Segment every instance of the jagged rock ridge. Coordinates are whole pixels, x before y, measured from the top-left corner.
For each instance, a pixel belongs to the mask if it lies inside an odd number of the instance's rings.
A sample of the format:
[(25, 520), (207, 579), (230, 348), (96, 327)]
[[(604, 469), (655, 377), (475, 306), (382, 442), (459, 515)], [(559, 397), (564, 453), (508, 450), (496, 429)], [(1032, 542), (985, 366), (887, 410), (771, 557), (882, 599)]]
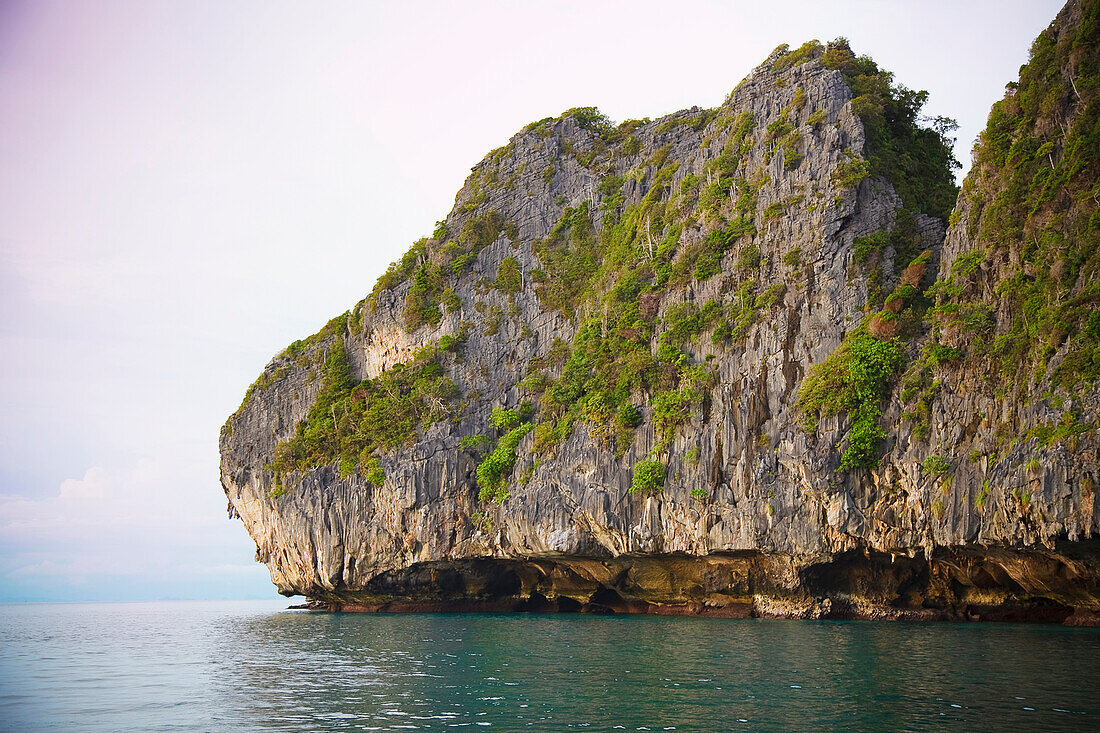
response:
[[(531, 124), (475, 167), (447, 218), (384, 276), (366, 301), (273, 359), (221, 433), (223, 487), (282, 593), (307, 595), (338, 608), (527, 608), (811, 616), (1037, 618), (1088, 623), (1100, 609), (1095, 508), (1097, 399), (1087, 370), (1074, 382), (1057, 365), (1081, 349), (1089, 315), (1077, 313), (1081, 333), (1058, 343), (1040, 371), (1022, 370), (1010, 388), (987, 376), (997, 337), (1012, 333), (1025, 308), (997, 301), (1023, 243), (984, 241), (973, 210), (997, 199), (998, 183), (967, 184), (944, 237), (950, 171), (942, 134), (913, 124), (922, 99), (867, 83), (890, 78), (842, 43), (779, 49), (736, 88), (721, 107), (614, 126), (590, 108)], [(1071, 2), (1047, 32), (1071, 96), (1058, 109), (1061, 129), (1095, 113), (1096, 3)], [(1092, 241), (1080, 196), (1061, 225), (1082, 247)], [(1096, 279), (1087, 256), (1065, 286), (1071, 296), (1090, 298)]]

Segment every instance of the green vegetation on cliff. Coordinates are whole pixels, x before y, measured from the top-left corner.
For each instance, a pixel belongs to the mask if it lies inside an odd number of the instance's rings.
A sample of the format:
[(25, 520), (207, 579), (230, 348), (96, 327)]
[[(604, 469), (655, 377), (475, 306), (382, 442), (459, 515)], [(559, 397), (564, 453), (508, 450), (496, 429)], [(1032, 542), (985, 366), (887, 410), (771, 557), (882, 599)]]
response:
[[(994, 105), (974, 153), (975, 165), (964, 186), (963, 223), (978, 248), (959, 257), (950, 277), (939, 287), (939, 311), (944, 331), (960, 335), (969, 355), (995, 361), (1004, 379), (1022, 393), (1048, 376), (1050, 386), (1073, 390), (1100, 377), (1100, 139), (1100, 2), (1085, 0), (1077, 28), (1065, 29), (1054, 23), (1033, 42), (1028, 63), (1021, 68), (1019, 81), (1008, 85), (1005, 98)], [(980, 309), (992, 289), (998, 308), (987, 313)]]
[(958, 128), (954, 120), (938, 117), (931, 120), (931, 128), (918, 125), (919, 114), (928, 97), (927, 91), (915, 91), (893, 83), (893, 74), (880, 68), (870, 57), (854, 55), (846, 38), (839, 38), (823, 46), (817, 41), (811, 41), (778, 57), (773, 63), (772, 69), (778, 71), (816, 59), (828, 68), (839, 71), (852, 93), (852, 109), (860, 116), (866, 137), (866, 146), (863, 153), (868, 165), (854, 160), (843, 174), (849, 177), (849, 185), (867, 174), (888, 180), (900, 196), (908, 210), (938, 217), (946, 222), (957, 197), (953, 171), (961, 166), (952, 154), (953, 139), (949, 136)]
[[(670, 185), (678, 165), (658, 151), (639, 174), (652, 182), (639, 203), (624, 206), (620, 189), (624, 179), (609, 175), (601, 185), (603, 227), (594, 227), (589, 202), (568, 209), (548, 237), (533, 247), (544, 267), (531, 273), (544, 307), (572, 315), (580, 309), (603, 311), (581, 328), (557, 381), (540, 371), (532, 381), (544, 389), (548, 419), (559, 421), (566, 415), (587, 422), (593, 434), (620, 452), (631, 439), (630, 422), (615, 419), (639, 392), (647, 395), (660, 449), (670, 447), (676, 428), (701, 409), (713, 380), (705, 364), (696, 364), (679, 348), (707, 330), (716, 346), (737, 346), (763, 311), (781, 301), (786, 285), (776, 282), (763, 293), (752, 276), (761, 265), (761, 251), (749, 239), (756, 233), (757, 193), (770, 181), (764, 170), (742, 171), (742, 163), (757, 138), (784, 151), (786, 168), (798, 164), (797, 141), (786, 110), (765, 129), (757, 129), (751, 112), (716, 120), (728, 136), (719, 156), (708, 163), (705, 182), (690, 174), (675, 189)], [(952, 171), (958, 165), (951, 153), (951, 121), (938, 119), (930, 130), (916, 123), (928, 94), (893, 85), (892, 76), (867, 58), (854, 56), (844, 38), (825, 46), (811, 43), (776, 63), (775, 71), (813, 59), (841, 72), (853, 93), (853, 106), (863, 121), (867, 136), (866, 161), (852, 157), (849, 188), (867, 174), (884, 177), (897, 188), (908, 210), (946, 217), (956, 194)], [(663, 293), (679, 289), (692, 280), (705, 281), (723, 271), (725, 255), (736, 252), (736, 277), (723, 286), (724, 297), (699, 307), (690, 303), (670, 307), (662, 319), (654, 318)], [(853, 425), (842, 466), (871, 465), (882, 429), (877, 425), (878, 402), (885, 394), (853, 411)], [(918, 320), (923, 309), (902, 311), (915, 297), (915, 284), (895, 294), (873, 325), (883, 333), (898, 328), (889, 322)], [(912, 214), (904, 212), (891, 242), (897, 263), (908, 263), (919, 253), (903, 247), (911, 238)], [(682, 246), (682, 231), (701, 220), (708, 231), (703, 238)], [(802, 201), (796, 196), (790, 202), (772, 204), (762, 214), (769, 220)], [(806, 98), (797, 94), (789, 110), (801, 108)], [(549, 426), (535, 435), (551, 435)]]
[(529, 422), (525, 422), (509, 430), (502, 436), (494, 449), (479, 465), (476, 471), (477, 482), (479, 487), (478, 500), (483, 501), (491, 500), (502, 504), (508, 497), (507, 480), (517, 461), (517, 448), (520, 442), (535, 427)]
[(664, 483), (665, 465), (659, 461), (651, 460), (642, 460), (635, 465), (629, 493), (648, 493), (662, 490)]
[[(502, 167), (521, 141), (556, 151), (545, 169), (531, 174), (550, 190), (560, 185), (570, 159), (599, 177), (584, 200), (555, 198), (561, 216), (544, 238), (530, 242), (538, 264), (525, 273), (519, 255), (500, 257), (475, 285), (477, 294), (493, 289), (508, 297), (508, 318), (520, 315), (519, 297), (534, 294), (544, 311), (557, 312), (579, 325), (571, 343), (561, 342), (530, 363), (520, 389), (537, 405), (530, 419), (508, 427), (477, 471), (481, 498), (503, 501), (520, 442), (533, 431), (532, 451), (549, 456), (580, 421), (600, 444), (621, 457), (633, 442), (636, 429), (649, 420), (657, 453), (671, 449), (678, 430), (708, 410), (718, 373), (710, 361), (742, 347), (754, 328), (799, 287), (799, 251), (770, 262), (761, 248), (761, 235), (787, 216), (828, 206), (821, 191), (801, 184), (775, 201), (774, 156), (781, 156), (785, 172), (799, 169), (809, 137), (826, 123), (824, 111), (810, 112), (804, 89), (791, 89), (778, 116), (765, 124), (750, 111), (692, 109), (646, 128), (647, 120), (615, 125), (594, 108), (576, 108), (531, 125), (475, 168), (448, 221), (417, 243), (380, 278), (369, 301), (376, 307), (385, 290), (403, 294), (403, 323), (407, 331), (440, 325), (445, 314), (461, 315), (464, 304), (457, 293), (481, 252), (504, 235), (518, 246), (516, 225), (488, 203), (488, 192), (514, 185), (526, 162), (510, 170)], [(842, 73), (866, 132), (865, 150), (851, 153), (833, 175), (837, 202), (850, 195), (867, 175), (883, 177), (895, 186), (906, 205), (895, 231), (859, 244), (875, 307), (883, 307), (868, 329), (813, 372), (804, 389), (803, 411), (826, 416), (847, 412), (853, 420), (841, 466), (872, 466), (882, 430), (877, 421), (882, 390), (900, 367), (897, 320), (913, 319), (916, 282), (892, 293), (884, 289), (899, 273), (880, 273), (886, 248), (897, 263), (910, 261), (912, 211), (945, 216), (955, 192), (946, 120), (927, 130), (916, 121), (927, 94), (893, 85), (892, 76), (839, 40), (824, 46), (813, 41), (775, 61), (774, 72), (813, 60)], [(339, 354), (330, 354), (319, 399), (292, 439), (280, 447), (272, 466), (279, 474), (339, 460), (342, 471), (367, 466), (373, 457), (410, 439), (416, 430), (448, 414), (448, 402), (458, 391), (448, 376), (449, 361), (427, 357), (356, 385), (339, 376)], [(677, 135), (693, 136), (704, 155), (693, 173), (684, 174), (670, 144), (644, 149), (637, 138), (662, 141)], [(487, 335), (498, 333), (506, 316), (503, 306), (488, 299), (473, 301)], [(837, 403), (815, 400), (814, 380), (847, 390)], [(710, 290), (706, 301), (682, 300), (688, 286)]]
[(293, 437), (278, 446), (269, 468), (275, 473), (278, 485), (282, 485), (284, 476), (337, 461), (341, 473), (346, 474), (362, 469), (367, 479), (379, 485), (384, 479), (378, 460), (378, 454), (407, 444), (418, 430), (447, 417), (451, 410), (450, 403), (459, 391), (446, 373), (447, 352), (435, 347), (424, 348), (410, 365), (398, 365), (375, 378), (357, 382), (352, 378), (343, 333), (335, 336), (325, 351), (319, 393), (306, 418), (297, 425)]
[(819, 418), (828, 418), (843, 413), (849, 415), (850, 425), (840, 463), (840, 469), (871, 468), (878, 464), (878, 445), (888, 435), (879, 423), (881, 404), (890, 393), (893, 379), (905, 362), (905, 355), (897, 342), (880, 340), (858, 329), (846, 336), (840, 347), (823, 362), (814, 366), (801, 387), (798, 398), (798, 408), (807, 416), (806, 429), (815, 430)]
[(395, 288), (411, 279), (412, 283), (406, 294), (403, 313), (404, 325), (409, 332), (426, 325), (436, 326), (441, 321), (444, 309), (451, 312), (460, 306), (452, 287), (460, 276), (466, 272), (482, 250), (492, 244), (503, 234), (514, 241), (518, 236), (513, 223), (509, 222), (496, 210), (489, 210), (468, 219), (456, 239), (449, 239), (450, 233), (445, 224), (440, 224), (435, 233), (440, 238), (420, 239), (378, 279), (370, 298), (374, 304), (380, 292)]

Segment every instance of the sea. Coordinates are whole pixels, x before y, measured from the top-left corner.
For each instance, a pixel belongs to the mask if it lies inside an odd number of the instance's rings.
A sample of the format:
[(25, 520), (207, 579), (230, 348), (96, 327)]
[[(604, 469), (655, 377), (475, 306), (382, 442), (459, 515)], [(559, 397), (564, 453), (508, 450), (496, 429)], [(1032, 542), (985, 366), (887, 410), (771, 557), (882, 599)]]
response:
[(1038, 625), (804, 621), (525, 614), (334, 614), (286, 610), (286, 601), (0, 604), (0, 729), (7, 731), (438, 731), (458, 729), (632, 731), (1100, 731), (1100, 630)]

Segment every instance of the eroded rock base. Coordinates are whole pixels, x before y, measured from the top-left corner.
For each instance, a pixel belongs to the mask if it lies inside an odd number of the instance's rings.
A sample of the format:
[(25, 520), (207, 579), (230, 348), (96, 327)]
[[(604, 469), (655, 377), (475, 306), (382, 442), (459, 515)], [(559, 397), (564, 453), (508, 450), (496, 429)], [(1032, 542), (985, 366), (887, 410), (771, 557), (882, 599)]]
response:
[(937, 551), (930, 559), (867, 550), (817, 558), (752, 552), (706, 555), (625, 556), (603, 559), (560, 556), (519, 559), (469, 559), (421, 564), (375, 576), (365, 588), (313, 593), (314, 608), (350, 612), (518, 612), (683, 615), (743, 618), (878, 619), (907, 620), (1040, 622), (1100, 627), (1100, 543), (1092, 541), (1062, 543), (1053, 549), (973, 548)]

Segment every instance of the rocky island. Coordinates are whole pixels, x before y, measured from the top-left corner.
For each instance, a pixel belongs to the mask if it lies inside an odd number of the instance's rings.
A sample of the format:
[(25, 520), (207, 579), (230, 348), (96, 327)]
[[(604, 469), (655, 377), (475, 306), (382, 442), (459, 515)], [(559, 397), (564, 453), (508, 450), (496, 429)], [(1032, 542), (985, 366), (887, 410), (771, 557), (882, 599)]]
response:
[(1100, 624), (1100, 519), (1097, 508), (1100, 347), (1100, 1), (1072, 0), (1033, 44), (1029, 62), (993, 108), (961, 190), (955, 187), (950, 120), (919, 118), (926, 94), (908, 89), (843, 40), (778, 48), (731, 92), (722, 106), (615, 124), (591, 107), (529, 124), (473, 168), (450, 213), (385, 272), (364, 301), (272, 359), (220, 432), (221, 484), (279, 590), (336, 610), (529, 610), (832, 618), (1028, 620)]

